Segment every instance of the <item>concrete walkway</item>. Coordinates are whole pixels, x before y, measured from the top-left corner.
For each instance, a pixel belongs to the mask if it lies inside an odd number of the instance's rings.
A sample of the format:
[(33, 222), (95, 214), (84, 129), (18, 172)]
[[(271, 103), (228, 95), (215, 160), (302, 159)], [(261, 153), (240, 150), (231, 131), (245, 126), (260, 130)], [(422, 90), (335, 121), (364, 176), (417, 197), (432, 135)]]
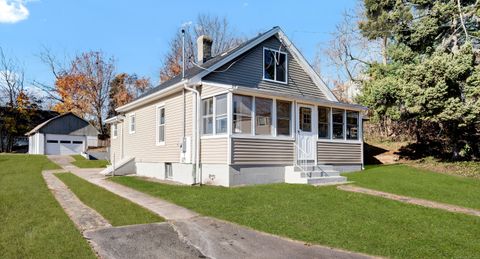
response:
[(398, 195), (390, 193), (384, 192), (379, 191), (366, 188), (349, 185), (342, 185), (337, 187), (337, 189), (345, 191), (360, 193), (375, 196), (381, 197), (406, 203), (437, 209), (439, 209), (451, 212), (467, 214), (467, 215), (480, 216), (480, 211), (478, 210), (448, 204), (422, 199), (405, 196)]
[(54, 175), (55, 172), (63, 171), (65, 170), (52, 170), (48, 171), (43, 171), (42, 174), (47, 185), (61, 206), (72, 220), (78, 229), (82, 232), (89, 230), (111, 227), (110, 223), (97, 212), (86, 205), (77, 198), (68, 188), (65, 184)]
[[(101, 169), (84, 169), (72, 168), (68, 158), (56, 157), (49, 156), (50, 159), (71, 172), (89, 181), (152, 211), (160, 216), (165, 218), (177, 233), (182, 241), (200, 251), (203, 256), (214, 258), (372, 258), (370, 256), (317, 245), (311, 245), (265, 233), (213, 218), (201, 216), (197, 213), (163, 200), (110, 181), (100, 174)], [(147, 239), (160, 240), (167, 237), (161, 235), (153, 235)], [(146, 236), (151, 235), (145, 232)], [(99, 240), (95, 241), (102, 244)]]

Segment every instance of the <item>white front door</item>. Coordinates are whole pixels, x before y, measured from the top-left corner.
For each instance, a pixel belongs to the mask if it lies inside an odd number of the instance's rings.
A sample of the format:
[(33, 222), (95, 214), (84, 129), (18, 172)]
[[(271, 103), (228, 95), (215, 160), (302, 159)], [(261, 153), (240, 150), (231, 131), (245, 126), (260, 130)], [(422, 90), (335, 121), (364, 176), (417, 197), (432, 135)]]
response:
[(301, 161), (304, 163), (314, 164), (316, 159), (316, 135), (315, 128), (314, 106), (306, 105), (299, 104), (297, 110), (297, 151), (297, 161)]

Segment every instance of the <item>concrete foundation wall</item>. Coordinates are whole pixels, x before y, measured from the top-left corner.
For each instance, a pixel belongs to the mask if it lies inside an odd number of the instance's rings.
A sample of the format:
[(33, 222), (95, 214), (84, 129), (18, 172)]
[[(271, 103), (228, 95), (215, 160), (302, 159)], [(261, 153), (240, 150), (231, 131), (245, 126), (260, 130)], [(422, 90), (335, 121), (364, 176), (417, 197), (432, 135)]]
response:
[(201, 181), (205, 184), (214, 185), (226, 186), (227, 187), (231, 185), (229, 185), (230, 179), (230, 166), (229, 166), (225, 164), (203, 164), (202, 167), (202, 177), (203, 181)]
[(340, 172), (352, 172), (361, 171), (362, 169), (362, 165), (360, 164), (353, 164), (351, 165), (333, 165), (333, 169)]
[[(165, 167), (165, 163), (161, 162), (136, 162), (136, 174), (139, 176), (154, 178), (162, 180), (166, 180)], [(191, 164), (172, 163), (172, 169), (173, 177), (169, 180), (185, 184), (193, 184), (193, 165)]]
[(257, 166), (259, 165), (251, 166), (245, 166), (247, 165), (240, 166), (230, 166), (230, 181), (229, 186), (248, 185), (262, 184), (275, 183), (281, 183), (285, 182), (285, 166)]

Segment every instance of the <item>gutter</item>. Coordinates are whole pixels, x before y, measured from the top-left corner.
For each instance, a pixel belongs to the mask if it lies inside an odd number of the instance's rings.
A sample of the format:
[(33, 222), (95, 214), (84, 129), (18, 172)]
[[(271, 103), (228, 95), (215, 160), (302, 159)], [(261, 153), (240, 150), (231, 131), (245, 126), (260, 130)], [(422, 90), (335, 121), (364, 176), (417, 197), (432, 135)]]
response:
[[(202, 182), (202, 173), (200, 167), (200, 133), (201, 117), (200, 113), (201, 105), (201, 99), (200, 92), (192, 87), (194, 87), (194, 85), (193, 84), (191, 88), (187, 86), (187, 82), (183, 85), (184, 89), (192, 92), (195, 93), (196, 97), (196, 106), (194, 119), (195, 123), (193, 125), (195, 137), (195, 173), (193, 179), (193, 183), (195, 184), (199, 183), (201, 186)], [(196, 177), (198, 173), (199, 177), (198, 181)]]

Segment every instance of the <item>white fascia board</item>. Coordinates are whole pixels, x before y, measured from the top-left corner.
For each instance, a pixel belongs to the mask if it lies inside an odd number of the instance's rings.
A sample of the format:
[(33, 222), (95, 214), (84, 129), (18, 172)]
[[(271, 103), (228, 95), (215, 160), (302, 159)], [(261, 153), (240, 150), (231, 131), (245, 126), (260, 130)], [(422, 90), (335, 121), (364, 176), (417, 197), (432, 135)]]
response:
[(198, 74), (195, 77), (191, 78), (195, 81), (200, 81), (203, 77), (231, 61), (237, 57), (251, 49), (267, 39), (276, 34), (281, 30), (278, 27), (273, 29), (268, 33), (266, 33), (254, 41), (251, 42), (238, 50), (234, 53), (232, 54), (228, 57), (213, 65), (206, 70)]
[(356, 104), (342, 103), (342, 102), (327, 100), (328, 99), (313, 98), (280, 93), (272, 91), (252, 88), (243, 86), (233, 86), (232, 92), (239, 94), (254, 95), (256, 96), (270, 98), (275, 97), (279, 97), (282, 99), (286, 100), (303, 102), (307, 103), (336, 108), (353, 110), (358, 111), (365, 111), (369, 109), (364, 106)]
[(123, 113), (140, 106), (149, 102), (155, 101), (155, 100), (165, 96), (179, 90), (183, 89), (183, 86), (192, 84), (192, 80), (183, 80), (179, 82), (166, 88), (159, 91), (146, 96), (126, 104), (115, 109), (117, 112), (121, 112)]
[(280, 40), (285, 42), (288, 50), (295, 55), (296, 58), (300, 65), (304, 70), (310, 76), (313, 81), (324, 93), (330, 101), (338, 101), (338, 100), (330, 89), (326, 85), (301, 53), (282, 31), (283, 30), (279, 30), (278, 33)]
[(115, 123), (123, 121), (125, 117), (121, 115), (117, 115), (119, 116), (116, 116), (106, 119), (104, 122), (107, 124)]

